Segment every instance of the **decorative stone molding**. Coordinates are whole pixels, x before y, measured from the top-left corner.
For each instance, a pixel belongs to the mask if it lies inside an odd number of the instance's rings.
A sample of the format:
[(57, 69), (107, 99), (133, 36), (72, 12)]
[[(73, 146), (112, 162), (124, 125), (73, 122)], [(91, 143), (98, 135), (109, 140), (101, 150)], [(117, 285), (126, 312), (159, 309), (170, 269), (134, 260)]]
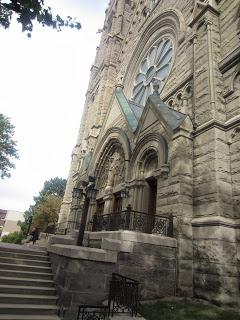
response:
[(159, 177), (163, 179), (164, 180), (168, 178), (170, 170), (170, 168), (169, 164), (163, 164), (159, 169), (154, 172), (154, 177), (158, 178)]
[(173, 109), (186, 114), (190, 114), (191, 117), (192, 111), (192, 101), (193, 93), (191, 81), (182, 88), (176, 92), (175, 93), (175, 94), (169, 97), (167, 101), (166, 101), (170, 108), (174, 108)]
[(231, 145), (237, 136), (239, 140), (240, 138), (240, 137), (238, 137), (240, 134), (240, 126), (239, 126), (235, 128), (231, 134), (229, 140), (228, 139), (228, 144)]
[[(175, 49), (178, 45), (179, 41), (183, 41), (183, 39), (186, 33), (186, 24), (183, 16), (181, 12), (177, 9), (170, 8), (162, 10), (160, 13), (157, 10), (153, 12), (153, 15), (151, 15), (151, 22), (147, 19), (145, 23), (143, 24), (145, 29), (135, 46), (135, 51), (134, 51), (127, 67), (128, 71), (125, 75), (123, 81), (126, 85), (125, 87), (130, 89), (129, 92), (125, 92), (127, 96), (131, 96), (131, 92), (133, 80), (136, 75), (137, 70), (140, 63), (152, 45), (163, 36), (167, 36), (171, 38), (173, 42)], [(148, 21), (148, 26), (144, 24)], [(131, 84), (129, 88), (128, 84)]]

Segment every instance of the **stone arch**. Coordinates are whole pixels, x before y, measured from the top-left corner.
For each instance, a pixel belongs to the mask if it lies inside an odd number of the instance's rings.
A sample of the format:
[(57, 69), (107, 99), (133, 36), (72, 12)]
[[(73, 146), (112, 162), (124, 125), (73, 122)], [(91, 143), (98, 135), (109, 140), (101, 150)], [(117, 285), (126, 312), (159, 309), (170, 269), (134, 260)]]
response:
[(146, 149), (144, 149), (140, 156), (140, 160), (138, 163), (138, 169), (139, 171), (142, 170), (143, 176), (143, 178), (146, 178), (152, 175), (152, 174), (158, 167), (158, 161), (159, 163), (158, 155), (158, 151), (152, 146), (151, 146)]
[(146, 166), (146, 163), (150, 154), (154, 154), (154, 152), (157, 156), (157, 167), (156, 169), (161, 167), (162, 165), (167, 164), (168, 158), (168, 146), (166, 141), (164, 137), (160, 134), (156, 132), (157, 133), (151, 133), (142, 138), (137, 144), (134, 150), (133, 156), (132, 156), (130, 164), (131, 168), (131, 176), (134, 178), (140, 177), (142, 169)]
[[(125, 181), (128, 174), (128, 165), (130, 157), (130, 145), (127, 136), (123, 130), (119, 128), (115, 127), (109, 129), (104, 135), (101, 140), (98, 144), (98, 146), (94, 152), (91, 164), (90, 172), (92, 172), (97, 179), (102, 175), (101, 178), (102, 179), (101, 186), (104, 187), (106, 181), (103, 181), (109, 178), (106, 174), (103, 176), (103, 170), (112, 170), (111, 166), (113, 166), (113, 161), (115, 161), (115, 166), (119, 166), (119, 176), (122, 172), (122, 181)], [(97, 180), (97, 184), (100, 182)]]
[[(162, 11), (148, 24), (142, 34), (136, 46), (136, 48), (131, 58), (127, 69), (129, 70), (125, 75), (123, 82), (126, 84), (125, 88), (130, 91), (125, 93), (130, 97), (131, 86), (126, 85), (129, 84), (127, 83), (132, 84), (138, 67), (143, 58), (151, 47), (155, 43), (162, 37), (169, 37), (172, 41), (175, 48), (183, 41), (186, 33), (186, 25), (185, 20), (182, 13), (177, 9), (173, 8), (169, 8)], [(176, 56), (176, 49), (175, 54)]]

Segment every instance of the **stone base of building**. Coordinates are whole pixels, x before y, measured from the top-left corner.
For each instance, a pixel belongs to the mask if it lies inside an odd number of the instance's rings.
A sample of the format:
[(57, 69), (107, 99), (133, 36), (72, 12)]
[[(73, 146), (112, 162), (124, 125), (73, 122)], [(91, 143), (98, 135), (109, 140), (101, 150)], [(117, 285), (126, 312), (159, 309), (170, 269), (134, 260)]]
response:
[(222, 304), (235, 307), (240, 305), (239, 286), (239, 239), (240, 221), (235, 219), (226, 218), (218, 216), (213, 216), (211, 217), (202, 217), (193, 219), (193, 243), (194, 265), (194, 296), (200, 298), (204, 299), (216, 304), (220, 305)]
[(76, 310), (76, 306), (82, 304), (99, 304), (108, 299), (109, 283), (113, 272), (138, 280), (140, 284), (140, 296), (142, 300), (147, 300), (176, 295), (176, 253), (177, 241), (172, 238), (127, 231), (116, 231), (114, 232), (101, 232), (91, 233), (87, 235), (88, 240), (99, 240), (101, 237), (101, 248), (79, 247), (74, 245), (58, 244), (49, 245), (48, 250), (50, 255), (55, 276), (54, 277), (60, 299), (58, 304), (73, 310), (73, 314)]

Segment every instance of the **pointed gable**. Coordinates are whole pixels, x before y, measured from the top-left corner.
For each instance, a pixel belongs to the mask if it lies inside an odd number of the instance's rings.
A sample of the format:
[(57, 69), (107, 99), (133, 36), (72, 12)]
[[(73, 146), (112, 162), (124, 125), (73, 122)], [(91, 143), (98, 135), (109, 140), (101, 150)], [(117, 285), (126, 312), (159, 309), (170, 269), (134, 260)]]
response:
[(115, 91), (115, 95), (125, 117), (129, 125), (133, 132), (135, 131), (138, 125), (139, 118), (141, 117), (142, 112), (141, 107), (132, 102), (129, 102), (125, 96), (124, 94), (121, 86), (118, 86)]
[(138, 130), (138, 134), (139, 134), (148, 128), (152, 125), (156, 124), (156, 122), (160, 123), (171, 136), (177, 128), (179, 128), (187, 117), (188, 116), (171, 108), (165, 103), (161, 100), (159, 94), (155, 92), (155, 93), (149, 96), (147, 101), (146, 106), (139, 121)]
[(157, 112), (160, 121), (163, 121), (167, 126), (167, 127), (173, 131), (179, 127), (186, 117), (186, 115), (171, 108), (165, 103), (161, 100), (159, 94), (155, 93), (151, 95), (150, 95), (148, 99), (147, 104), (149, 103), (154, 111)]

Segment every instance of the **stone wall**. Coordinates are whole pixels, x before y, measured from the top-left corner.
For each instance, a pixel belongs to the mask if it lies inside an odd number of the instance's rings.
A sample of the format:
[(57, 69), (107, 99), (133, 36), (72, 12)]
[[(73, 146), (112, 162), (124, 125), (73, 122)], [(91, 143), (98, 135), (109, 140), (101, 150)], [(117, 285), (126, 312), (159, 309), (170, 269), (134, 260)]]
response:
[(219, 219), (214, 219), (210, 222), (203, 219), (194, 219), (193, 223), (194, 249), (194, 295), (199, 298), (205, 299), (219, 305), (223, 304), (231, 306), (239, 306), (240, 301), (239, 296), (239, 277), (237, 248), (236, 231), (234, 224), (230, 220), (218, 218)]
[(89, 233), (89, 237), (97, 239), (102, 239), (101, 249), (85, 247), (79, 247), (68, 245), (50, 245), (49, 251), (54, 273), (54, 278), (59, 296), (59, 305), (65, 306), (76, 311), (76, 305), (85, 304), (99, 304), (108, 299), (109, 283), (113, 272), (138, 280), (140, 284), (140, 296), (142, 300), (154, 299), (167, 296), (174, 296), (176, 293), (176, 240), (169, 238), (126, 231), (118, 231), (120, 232), (98, 233)]

